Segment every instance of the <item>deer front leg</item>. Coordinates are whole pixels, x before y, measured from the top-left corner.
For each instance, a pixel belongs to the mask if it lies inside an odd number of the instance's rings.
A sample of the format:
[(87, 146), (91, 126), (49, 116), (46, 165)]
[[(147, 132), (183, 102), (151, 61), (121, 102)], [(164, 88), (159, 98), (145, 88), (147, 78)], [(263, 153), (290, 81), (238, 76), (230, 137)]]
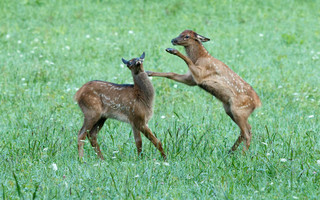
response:
[(172, 48), (168, 48), (165, 50), (169, 53), (177, 56), (184, 60), (188, 66), (190, 65), (194, 65), (194, 63), (189, 58), (185, 56), (177, 50)]
[(138, 154), (138, 156), (141, 156), (142, 148), (142, 141), (140, 131), (136, 128), (135, 127), (133, 124), (132, 127), (133, 132), (136, 145)]
[(165, 50), (169, 53), (177, 56), (184, 60), (193, 76), (193, 79), (197, 79), (193, 82), (197, 83), (197, 81), (201, 80), (201, 70), (202, 72), (201, 68), (197, 67), (192, 61), (192, 60), (181, 53), (177, 50), (172, 48), (168, 48)]
[(158, 139), (153, 135), (151, 131), (147, 125), (143, 125), (139, 127), (139, 130), (149, 139), (160, 152), (164, 160), (166, 160), (166, 156), (162, 147), (162, 145), (159, 139)]
[(178, 74), (170, 72), (168, 73), (155, 72), (147, 71), (148, 76), (163, 77), (179, 82), (190, 86), (195, 86), (196, 84), (196, 83), (193, 78), (190, 72), (186, 74)]

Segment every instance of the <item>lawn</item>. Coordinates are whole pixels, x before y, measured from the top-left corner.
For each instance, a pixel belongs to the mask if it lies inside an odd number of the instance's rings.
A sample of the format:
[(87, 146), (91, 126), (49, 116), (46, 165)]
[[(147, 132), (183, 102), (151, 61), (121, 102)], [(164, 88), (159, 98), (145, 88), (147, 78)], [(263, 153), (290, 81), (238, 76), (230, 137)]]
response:
[[(320, 2), (316, 0), (250, 1), (241, 0), (193, 1), (166, 0), (162, 1), (138, 0), (129, 1), (101, 0), (82, 1), (76, 0), (1, 0), (0, 5), (0, 128), (0, 196), (4, 199), (200, 199), (320, 199), (320, 193)], [(106, 161), (99, 160), (87, 139), (84, 150), (84, 160), (79, 161), (77, 150), (77, 135), (83, 121), (83, 116), (73, 97), (78, 88), (89, 80), (103, 80), (118, 83), (132, 83), (131, 73), (122, 63), (121, 58), (130, 59), (145, 53), (144, 69), (152, 71), (186, 73), (187, 67), (182, 60), (165, 52), (165, 48), (172, 47), (171, 39), (178, 36), (184, 29), (191, 29), (212, 40), (204, 45), (211, 54), (228, 65), (254, 88), (261, 98), (263, 106), (255, 111), (249, 119), (254, 134), (250, 149), (245, 155), (241, 153), (242, 145), (232, 156), (227, 153), (239, 135), (239, 129), (225, 113), (220, 102), (209, 94), (197, 87), (191, 87), (163, 78), (151, 78), (156, 94), (153, 117), (148, 126), (162, 142), (168, 159), (165, 163), (160, 154), (147, 139), (143, 136), (143, 157), (138, 157), (130, 125), (109, 119), (99, 134), (98, 140)], [(176, 47), (179, 51), (184, 52), (182, 47)]]

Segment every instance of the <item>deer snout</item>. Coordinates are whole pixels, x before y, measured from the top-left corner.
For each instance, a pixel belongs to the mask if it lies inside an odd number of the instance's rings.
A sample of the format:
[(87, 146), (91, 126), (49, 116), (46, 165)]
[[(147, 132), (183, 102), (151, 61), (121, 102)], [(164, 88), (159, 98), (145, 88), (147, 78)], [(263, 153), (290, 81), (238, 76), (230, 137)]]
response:
[(172, 39), (171, 42), (174, 46), (175, 45), (177, 44), (177, 39), (175, 38), (176, 39)]

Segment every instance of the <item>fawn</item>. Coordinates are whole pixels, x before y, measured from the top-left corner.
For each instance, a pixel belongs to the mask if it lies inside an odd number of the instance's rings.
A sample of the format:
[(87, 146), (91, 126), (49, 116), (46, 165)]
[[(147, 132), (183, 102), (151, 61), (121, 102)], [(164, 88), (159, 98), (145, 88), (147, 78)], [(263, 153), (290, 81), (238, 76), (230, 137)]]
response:
[(261, 106), (261, 102), (257, 94), (250, 85), (234, 72), (224, 63), (210, 55), (201, 42), (208, 42), (210, 39), (198, 34), (191, 30), (185, 30), (176, 38), (171, 41), (173, 45), (179, 45), (184, 47), (187, 54), (187, 57), (180, 53), (178, 50), (170, 48), (166, 49), (167, 52), (177, 56), (184, 60), (190, 70), (185, 74), (151, 72), (147, 72), (149, 76), (165, 77), (191, 86), (198, 86), (211, 94), (221, 101), (228, 116), (237, 124), (240, 129), (240, 135), (232, 147), (230, 151), (235, 151), (243, 140), (245, 142), (245, 146), (243, 148), (243, 152), (249, 148), (252, 136), (250, 124), (247, 122), (250, 115), (254, 110), (256, 108)]
[(117, 120), (131, 124), (138, 153), (140, 156), (142, 149), (142, 141), (140, 133), (141, 132), (148, 138), (161, 153), (162, 157), (166, 159), (161, 143), (152, 133), (147, 124), (152, 117), (153, 111), (154, 89), (143, 67), (145, 52), (138, 58), (134, 58), (128, 61), (122, 58), (123, 63), (131, 70), (134, 84), (118, 84), (97, 80), (88, 82), (81, 87), (75, 94), (75, 99), (84, 114), (84, 123), (78, 134), (78, 148), (79, 158), (83, 158), (83, 151), (84, 141), (87, 135), (92, 146), (95, 150), (100, 158), (104, 159), (97, 141), (97, 135), (104, 123), (109, 118)]

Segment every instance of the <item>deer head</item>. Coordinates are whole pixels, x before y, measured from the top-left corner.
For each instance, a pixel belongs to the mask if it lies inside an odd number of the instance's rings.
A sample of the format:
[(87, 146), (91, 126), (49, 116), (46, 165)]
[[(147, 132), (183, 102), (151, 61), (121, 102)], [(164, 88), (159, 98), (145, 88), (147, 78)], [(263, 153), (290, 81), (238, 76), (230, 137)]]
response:
[(198, 34), (195, 32), (191, 30), (186, 30), (182, 32), (178, 37), (171, 40), (172, 44), (175, 45), (187, 46), (191, 45), (196, 42), (198, 43), (210, 41), (210, 39)]
[(143, 66), (143, 62), (145, 57), (145, 52), (143, 52), (143, 54), (138, 58), (134, 58), (128, 61), (123, 58), (122, 57), (122, 62), (131, 70), (133, 74), (138, 74), (142, 72), (144, 72)]

